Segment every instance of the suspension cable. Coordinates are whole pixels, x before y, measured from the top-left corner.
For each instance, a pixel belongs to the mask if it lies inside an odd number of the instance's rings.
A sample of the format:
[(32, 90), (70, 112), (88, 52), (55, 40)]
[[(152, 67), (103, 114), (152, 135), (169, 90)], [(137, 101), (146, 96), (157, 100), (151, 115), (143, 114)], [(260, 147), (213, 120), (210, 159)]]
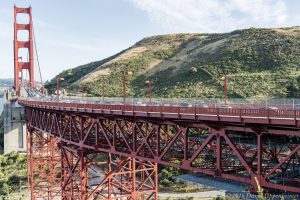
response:
[(37, 49), (36, 40), (35, 36), (33, 22), (32, 24), (33, 35), (34, 41), (35, 51), (37, 59), (37, 60), (39, 71), (40, 78), (42, 86), (42, 90), (44, 90), (44, 85), (42, 77), (41, 69), (39, 60), (38, 53)]
[[(30, 77), (29, 72), (27, 69), (25, 72), (26, 77), (25, 75), (25, 80), (30, 80), (29, 79), (29, 75)], [(28, 63), (30, 59), (29, 58), (29, 51), (27, 51), (27, 61)], [(28, 39), (29, 41), (29, 38)], [(30, 81), (28, 81), (28, 82), (29, 82)]]

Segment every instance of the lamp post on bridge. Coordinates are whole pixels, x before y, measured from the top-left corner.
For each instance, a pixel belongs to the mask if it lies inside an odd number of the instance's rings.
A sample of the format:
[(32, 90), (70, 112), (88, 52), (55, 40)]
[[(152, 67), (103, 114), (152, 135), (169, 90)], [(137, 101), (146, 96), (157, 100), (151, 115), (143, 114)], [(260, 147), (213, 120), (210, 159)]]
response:
[(227, 75), (223, 75), (225, 76), (221, 77), (221, 80), (223, 80), (224, 90), (224, 103), (226, 106), (227, 102)]
[(126, 96), (126, 82), (127, 80), (126, 79), (128, 75), (132, 75), (132, 73), (133, 72), (124, 70), (122, 71), (123, 79), (123, 103), (125, 106)]
[(57, 77), (57, 98), (59, 101), (60, 93), (60, 81), (64, 80), (64, 78), (63, 77), (59, 77), (58, 79)]
[(105, 88), (104, 81), (102, 78), (101, 88), (100, 86), (101, 90), (102, 91), (100, 91), (102, 95), (102, 101), (104, 101), (105, 92)]
[(104, 101), (104, 95), (105, 97), (104, 93), (105, 93), (104, 83), (101, 84), (102, 94), (102, 101)]
[(106, 84), (104, 82), (105, 79), (104, 76), (101, 76), (100, 81), (99, 96), (103, 97), (102, 98), (102, 101), (104, 101), (105, 97), (105, 86)]
[(150, 80), (148, 80), (144, 83), (148, 84), (148, 93), (149, 103), (151, 103), (152, 97), (152, 81)]

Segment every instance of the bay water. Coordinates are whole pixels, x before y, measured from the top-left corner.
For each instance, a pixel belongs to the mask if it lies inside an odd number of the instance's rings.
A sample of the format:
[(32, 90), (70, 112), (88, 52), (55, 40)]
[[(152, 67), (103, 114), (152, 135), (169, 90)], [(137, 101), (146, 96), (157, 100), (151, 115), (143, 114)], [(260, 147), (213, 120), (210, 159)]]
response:
[(0, 115), (2, 113), (3, 107), (3, 98), (4, 97), (0, 96)]

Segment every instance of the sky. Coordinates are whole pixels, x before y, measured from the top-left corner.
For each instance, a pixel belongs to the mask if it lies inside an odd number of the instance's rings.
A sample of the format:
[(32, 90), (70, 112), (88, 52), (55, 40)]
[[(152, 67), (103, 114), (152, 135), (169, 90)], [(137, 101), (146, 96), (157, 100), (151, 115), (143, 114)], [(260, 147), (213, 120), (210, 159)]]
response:
[[(32, 6), (34, 29), (43, 79), (48, 81), (62, 71), (76, 66), (103, 59), (133, 45), (138, 41), (145, 37), (162, 34), (181, 33), (228, 32), (238, 29), (254, 27), (283, 27), (300, 25), (300, 0), (295, 0), (62, 0), (0, 0), (0, 78), (13, 78), (13, 6), (24, 7)], [(26, 16), (20, 16), (18, 19), (20, 23), (26, 21)], [(38, 67), (35, 67), (35, 76), (39, 81)]]

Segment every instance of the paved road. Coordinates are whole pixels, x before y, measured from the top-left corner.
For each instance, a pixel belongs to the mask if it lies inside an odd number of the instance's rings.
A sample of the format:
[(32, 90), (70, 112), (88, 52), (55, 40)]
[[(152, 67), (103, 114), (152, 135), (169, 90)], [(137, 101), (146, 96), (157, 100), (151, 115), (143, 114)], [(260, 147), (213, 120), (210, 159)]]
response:
[(159, 192), (158, 195), (159, 197), (168, 198), (168, 197), (173, 198), (190, 198), (188, 197), (197, 198), (212, 198), (220, 196), (225, 196), (225, 191), (206, 191), (208, 192), (204, 192), (186, 193), (165, 193)]

